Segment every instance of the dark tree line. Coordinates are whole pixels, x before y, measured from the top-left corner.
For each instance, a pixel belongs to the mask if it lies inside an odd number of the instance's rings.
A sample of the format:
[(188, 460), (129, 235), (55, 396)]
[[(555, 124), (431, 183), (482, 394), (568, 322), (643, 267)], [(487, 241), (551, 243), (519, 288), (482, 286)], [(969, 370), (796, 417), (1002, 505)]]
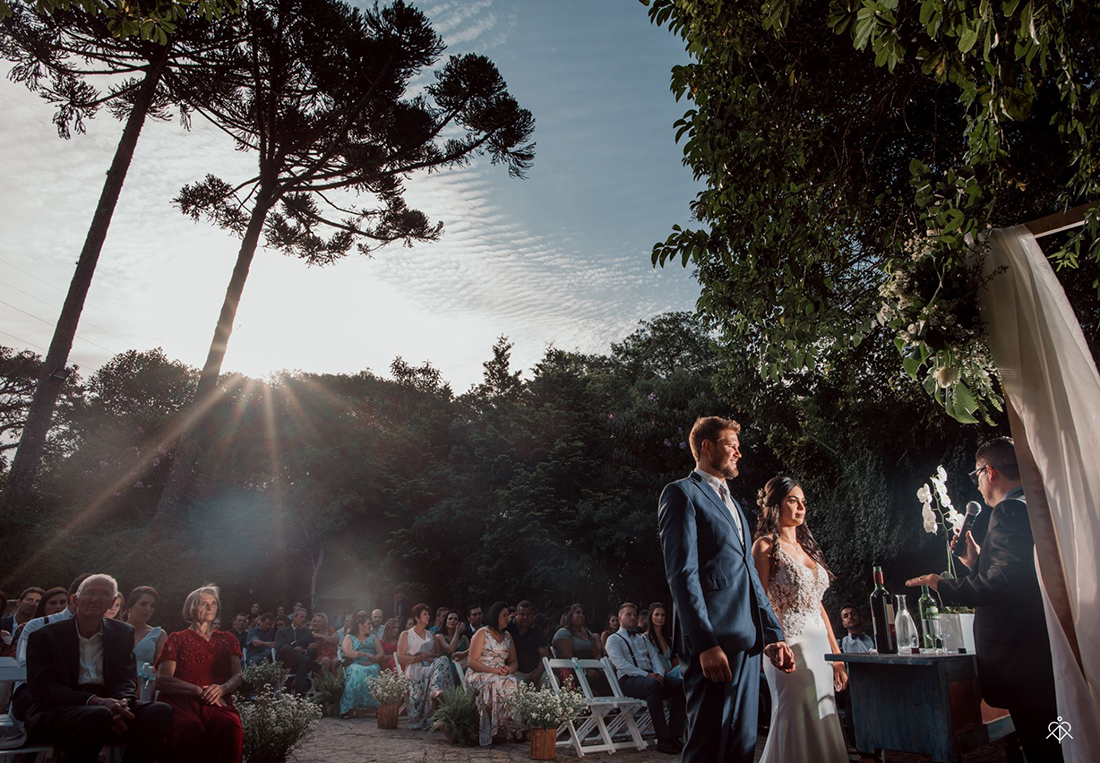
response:
[[(667, 314), (646, 322), (604, 355), (551, 350), (527, 373), (512, 367), (507, 339), (494, 346), (481, 383), (458, 395), (431, 364), (414, 367), (397, 358), (386, 375), (292, 373), (264, 381), (223, 375), (221, 395), (196, 433), (199, 478), (190, 510), (170, 527), (154, 529), (157, 499), (176, 453), (171, 443), (196, 389), (199, 372), (155, 352), (126, 352), (74, 386), (68, 414), (53, 428), (35, 513), (6, 527), (0, 587), (62, 582), (77, 571), (99, 567), (119, 574), (125, 585), (152, 584), (171, 597), (209, 579), (224, 585), (229, 601), (243, 603), (249, 594), (268, 602), (308, 599), (311, 589), (346, 578), (367, 585), (379, 603), (400, 583), (413, 599), (456, 604), (530, 598), (551, 614), (578, 600), (600, 617), (620, 600), (668, 600), (654, 516), (661, 487), (693, 468), (686, 436), (695, 417), (715, 413), (734, 416), (744, 424), (742, 474), (733, 484), (734, 494), (751, 514), (757, 489), (776, 472), (787, 471), (804, 481), (810, 501), (809, 520), (836, 575), (829, 604), (866, 596), (871, 563), (882, 562), (894, 582), (910, 573), (943, 567), (940, 539), (923, 535), (915, 491), (940, 462), (947, 463), (956, 502), (970, 499), (965, 476), (979, 432), (941, 417), (921, 390), (904, 377), (887, 379), (886, 349), (851, 360), (810, 385), (764, 383), (735, 362), (718, 362), (712, 337), (691, 314)], [(5, 353), (4, 378), (20, 367)]]

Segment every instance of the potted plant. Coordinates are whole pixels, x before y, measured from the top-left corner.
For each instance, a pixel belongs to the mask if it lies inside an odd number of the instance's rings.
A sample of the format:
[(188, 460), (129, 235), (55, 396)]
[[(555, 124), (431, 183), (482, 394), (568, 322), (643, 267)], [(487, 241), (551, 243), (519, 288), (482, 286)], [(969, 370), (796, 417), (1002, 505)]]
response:
[(323, 715), (329, 717), (336, 717), (338, 712), (345, 685), (344, 669), (340, 668), (333, 672), (327, 672), (321, 671), (313, 675), (313, 686), (310, 698), (321, 707)]
[(382, 729), (396, 729), (398, 713), (401, 704), (407, 700), (408, 694), (412, 686), (412, 681), (395, 670), (387, 670), (376, 676), (367, 678), (366, 682), (372, 695), (379, 703), (377, 719), (378, 727)]
[(281, 691), (289, 674), (289, 670), (280, 664), (267, 661), (250, 664), (244, 667), (242, 673), (242, 680), (237, 691), (238, 699), (252, 699), (266, 687), (275, 692)]
[(304, 741), (312, 732), (314, 723), (321, 717), (321, 710), (312, 701), (276, 691), (266, 685), (257, 694), (254, 700), (241, 702), (237, 705), (244, 732), (244, 760), (248, 763), (285, 763), (290, 752)]
[(478, 742), (480, 716), (474, 694), (459, 686), (449, 688), (443, 693), (440, 706), (433, 716), (433, 722), (429, 734), (438, 729), (442, 730), (445, 736), (451, 744), (462, 746), (475, 746)]
[(512, 701), (512, 705), (521, 722), (529, 728), (530, 750), (530, 758), (536, 760), (549, 760), (555, 758), (557, 729), (560, 725), (573, 719), (586, 707), (586, 701), (582, 693), (568, 688), (556, 692), (550, 686), (542, 689), (524, 683)]

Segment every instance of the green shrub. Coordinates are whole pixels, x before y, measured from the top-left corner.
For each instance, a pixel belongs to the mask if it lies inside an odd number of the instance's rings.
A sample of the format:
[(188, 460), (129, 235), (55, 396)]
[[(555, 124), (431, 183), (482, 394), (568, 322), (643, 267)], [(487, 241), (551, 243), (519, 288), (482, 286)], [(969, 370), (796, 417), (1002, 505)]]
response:
[(478, 742), (479, 724), (480, 718), (474, 694), (459, 686), (448, 688), (442, 695), (440, 707), (433, 716), (433, 725), (431, 730), (442, 729), (445, 735), (451, 743), (461, 746), (475, 746)]

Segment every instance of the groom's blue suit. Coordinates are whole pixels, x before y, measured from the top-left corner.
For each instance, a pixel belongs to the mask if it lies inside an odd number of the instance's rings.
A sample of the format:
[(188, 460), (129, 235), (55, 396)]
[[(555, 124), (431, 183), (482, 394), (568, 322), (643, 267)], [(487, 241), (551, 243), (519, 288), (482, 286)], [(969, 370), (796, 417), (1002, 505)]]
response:
[[(690, 476), (667, 485), (660, 498), (658, 520), (667, 579), (671, 590), (678, 635), (676, 647), (680, 656), (687, 703), (688, 739), (682, 758), (683, 763), (726, 761), (751, 763), (755, 749), (761, 660), (764, 645), (783, 640), (781, 629), (760, 582), (751, 555), (751, 534), (740, 507), (734, 502), (736, 518), (743, 528), (744, 545), (738, 536), (731, 511), (696, 471)], [(715, 646), (721, 646), (728, 659), (734, 680), (729, 684), (705, 679), (698, 655)]]

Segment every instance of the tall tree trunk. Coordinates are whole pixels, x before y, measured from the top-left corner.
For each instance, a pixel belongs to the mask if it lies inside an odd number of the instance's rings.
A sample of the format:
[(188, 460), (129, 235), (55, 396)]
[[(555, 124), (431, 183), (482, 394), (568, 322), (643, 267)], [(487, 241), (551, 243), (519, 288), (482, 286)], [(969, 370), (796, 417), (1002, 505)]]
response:
[(317, 607), (317, 583), (319, 575), (325, 556), (325, 548), (321, 540), (318, 554), (311, 559), (312, 569), (310, 595), (310, 610), (315, 611)]
[(158, 528), (180, 518), (198, 459), (199, 447), (195, 433), (208, 410), (217, 400), (217, 383), (248, 273), (269, 211), (274, 202), (270, 190), (261, 187), (239, 250), (237, 260), (228, 286), (207, 358), (201, 373), (194, 400), (184, 414), (188, 419), (186, 428), (181, 436), (157, 509), (155, 520)]
[(5, 516), (24, 508), (29, 502), (36, 473), (42, 457), (56, 404), (66, 378), (65, 370), (83, 308), (112, 218), (119, 197), (145, 120), (152, 103), (168, 58), (169, 43), (160, 50), (157, 60), (152, 62), (138, 91), (111, 164), (52, 339), (28, 414), (6, 487), (0, 502), (0, 516)]

